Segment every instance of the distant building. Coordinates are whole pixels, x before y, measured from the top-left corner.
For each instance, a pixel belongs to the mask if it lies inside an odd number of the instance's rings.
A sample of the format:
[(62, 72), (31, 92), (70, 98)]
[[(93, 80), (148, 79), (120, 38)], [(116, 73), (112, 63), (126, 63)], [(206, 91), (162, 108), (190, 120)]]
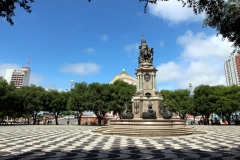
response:
[(240, 52), (238, 49), (237, 52), (231, 53), (228, 60), (224, 63), (224, 65), (226, 80), (227, 86), (230, 86), (234, 84), (239, 85), (240, 85)]
[(111, 84), (113, 84), (115, 81), (120, 80), (124, 80), (122, 81), (126, 82), (130, 84), (137, 85), (137, 83), (136, 79), (131, 76), (130, 74), (126, 73), (124, 69), (123, 70), (120, 74), (117, 74), (110, 83)]
[(6, 72), (5, 79), (6, 79), (8, 83), (13, 82), (16, 88), (18, 89), (22, 87), (23, 86), (27, 86), (29, 85), (31, 69), (30, 70), (29, 66), (26, 66), (22, 67), (22, 69), (7, 69)]

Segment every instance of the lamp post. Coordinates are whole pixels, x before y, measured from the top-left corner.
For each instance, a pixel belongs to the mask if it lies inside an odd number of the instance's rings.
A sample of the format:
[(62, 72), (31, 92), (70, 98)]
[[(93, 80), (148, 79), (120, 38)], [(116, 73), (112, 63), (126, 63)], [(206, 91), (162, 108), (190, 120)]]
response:
[[(74, 80), (71, 80), (70, 83), (70, 92), (72, 88), (72, 87), (74, 84)], [(71, 111), (68, 116), (68, 126), (70, 123), (70, 115)]]
[[(193, 100), (193, 97), (194, 93), (192, 93), (192, 84), (193, 83), (189, 82), (189, 86), (190, 94), (189, 95), (192, 100)], [(194, 119), (194, 120), (192, 124), (195, 124), (195, 114), (196, 114), (194, 110), (193, 113), (192, 112)]]
[(191, 98), (192, 88), (192, 83), (190, 81), (189, 84), (190, 96)]

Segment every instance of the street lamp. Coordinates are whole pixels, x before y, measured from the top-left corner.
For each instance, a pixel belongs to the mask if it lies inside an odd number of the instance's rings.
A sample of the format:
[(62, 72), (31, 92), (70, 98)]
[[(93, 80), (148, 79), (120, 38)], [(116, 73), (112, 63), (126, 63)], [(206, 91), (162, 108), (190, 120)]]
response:
[[(71, 80), (70, 83), (70, 92), (72, 88), (72, 87), (74, 84), (74, 80)], [(68, 124), (70, 124), (70, 112), (68, 115)]]
[[(189, 82), (189, 86), (190, 94), (189, 95), (192, 100), (193, 98), (194, 93), (192, 93), (192, 84), (193, 83)], [(195, 113), (196, 115), (195, 111), (195, 109), (192, 114), (193, 114), (194, 119), (193, 124), (195, 124)]]
[(189, 84), (190, 96), (191, 98), (192, 87), (192, 83), (190, 81)]

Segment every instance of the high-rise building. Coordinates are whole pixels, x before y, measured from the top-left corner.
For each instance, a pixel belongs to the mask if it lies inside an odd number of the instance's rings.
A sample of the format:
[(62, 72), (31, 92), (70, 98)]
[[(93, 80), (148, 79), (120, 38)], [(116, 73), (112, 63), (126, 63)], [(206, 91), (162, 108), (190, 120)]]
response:
[(231, 85), (235, 84), (240, 86), (240, 53), (238, 49), (237, 51), (230, 54), (229, 58), (224, 64), (225, 73), (227, 86), (231, 86)]
[(6, 79), (8, 83), (13, 82), (16, 88), (18, 89), (22, 87), (23, 86), (28, 86), (29, 84), (31, 69), (30, 70), (29, 66), (26, 66), (22, 67), (22, 69), (7, 69), (6, 72), (5, 79)]

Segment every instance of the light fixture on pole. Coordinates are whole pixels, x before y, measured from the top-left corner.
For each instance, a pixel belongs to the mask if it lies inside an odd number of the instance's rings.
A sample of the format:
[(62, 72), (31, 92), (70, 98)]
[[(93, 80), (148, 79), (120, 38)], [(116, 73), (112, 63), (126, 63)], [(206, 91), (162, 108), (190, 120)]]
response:
[(190, 81), (189, 84), (190, 96), (191, 98), (192, 88), (192, 83)]

